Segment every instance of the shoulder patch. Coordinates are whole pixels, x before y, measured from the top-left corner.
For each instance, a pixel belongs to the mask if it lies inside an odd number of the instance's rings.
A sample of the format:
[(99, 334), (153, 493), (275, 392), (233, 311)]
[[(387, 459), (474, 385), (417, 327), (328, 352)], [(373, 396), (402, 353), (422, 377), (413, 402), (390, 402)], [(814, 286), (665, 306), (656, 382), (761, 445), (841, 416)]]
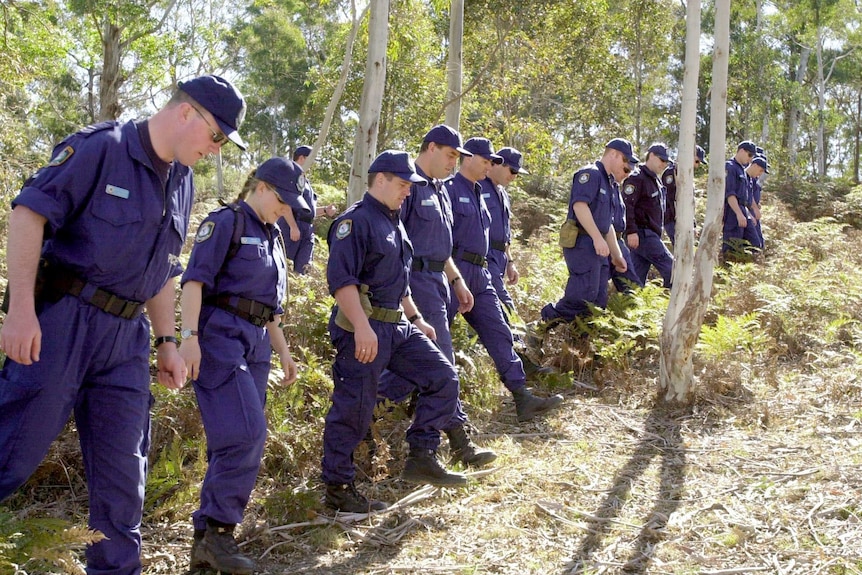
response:
[(195, 237), (195, 242), (200, 243), (205, 241), (209, 239), (212, 235), (215, 225), (213, 221), (207, 221), (202, 223)]
[(626, 195), (630, 195), (634, 193), (635, 189), (634, 185), (632, 184), (627, 184), (624, 188), (624, 192)]
[(588, 172), (583, 172), (579, 177), (578, 179), (579, 183), (583, 184), (587, 183), (590, 179), (590, 173)]
[(53, 158), (51, 160), (48, 165), (50, 167), (54, 167), (62, 165), (65, 162), (74, 154), (74, 150), (71, 145), (67, 145)]
[(347, 219), (340, 222), (336, 230), (336, 238), (340, 240), (345, 238), (351, 234), (352, 230), (352, 220)]
[(672, 184), (674, 180), (674, 178), (672, 174), (670, 174), (666, 176), (665, 181), (666, 184)]

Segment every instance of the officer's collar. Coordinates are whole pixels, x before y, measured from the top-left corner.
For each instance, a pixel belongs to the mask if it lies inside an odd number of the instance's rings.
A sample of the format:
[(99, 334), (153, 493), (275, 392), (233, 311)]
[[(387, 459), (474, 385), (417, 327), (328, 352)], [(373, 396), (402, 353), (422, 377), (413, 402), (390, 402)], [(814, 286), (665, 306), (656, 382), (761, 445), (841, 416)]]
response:
[(366, 192), (363, 199), (368, 201), (369, 205), (377, 209), (386, 215), (389, 219), (396, 219), (400, 217), (400, 209), (393, 210), (370, 194), (369, 192)]
[(146, 156), (149, 161), (150, 166), (156, 173), (159, 177), (163, 185), (166, 181), (171, 167), (170, 163), (166, 162), (159, 157), (155, 151), (151, 140), (148, 120), (144, 120), (134, 124), (137, 130), (141, 147)]
[(597, 160), (599, 161), (596, 161), (596, 165), (602, 175), (606, 180), (611, 181), (612, 179), (610, 175), (607, 171), (601, 160)]
[(651, 170), (649, 169), (645, 163), (643, 163), (639, 165), (639, 170), (649, 176), (653, 178), (657, 178), (657, 174), (656, 174)]
[(251, 217), (253, 221), (258, 222), (260, 226), (264, 228), (271, 233), (276, 226), (277, 225), (269, 224), (260, 219), (256, 211), (243, 199), (239, 203), (242, 209)]

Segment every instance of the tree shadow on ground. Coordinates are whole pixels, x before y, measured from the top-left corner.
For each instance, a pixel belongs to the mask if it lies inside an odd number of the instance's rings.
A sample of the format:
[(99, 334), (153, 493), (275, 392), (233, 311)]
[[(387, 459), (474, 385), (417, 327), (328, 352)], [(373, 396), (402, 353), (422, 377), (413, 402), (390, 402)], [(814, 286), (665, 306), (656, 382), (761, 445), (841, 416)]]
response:
[(648, 468), (651, 461), (656, 456), (660, 456), (660, 483), (653, 507), (646, 515), (639, 533), (625, 562), (619, 561), (623, 573), (645, 573), (653, 557), (655, 544), (663, 539), (665, 529), (671, 516), (681, 504), (681, 496), (687, 462), (680, 432), (681, 423), (689, 414), (688, 410), (672, 410), (659, 405), (650, 412), (645, 422), (640, 440), (627, 462), (616, 474), (607, 495), (595, 512), (584, 520), (588, 533), (580, 544), (574, 558), (562, 570), (563, 575), (572, 575), (585, 573), (592, 567), (590, 559), (601, 548), (603, 539), (609, 532), (614, 520), (619, 514), (624, 502), (630, 497), (632, 487)]

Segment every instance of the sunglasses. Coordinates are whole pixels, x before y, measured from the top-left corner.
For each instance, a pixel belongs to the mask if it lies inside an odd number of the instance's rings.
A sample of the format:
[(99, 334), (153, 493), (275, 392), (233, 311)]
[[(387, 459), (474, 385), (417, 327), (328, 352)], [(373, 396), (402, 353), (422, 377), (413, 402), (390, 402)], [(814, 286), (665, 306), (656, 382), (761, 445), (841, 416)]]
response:
[(190, 104), (199, 116), (202, 120), (203, 119), (211, 133), (211, 138), (212, 142), (220, 144), (226, 141), (227, 138), (226, 135), (219, 131), (214, 130), (209, 122), (199, 109), (195, 105)]
[(511, 175), (517, 175), (519, 174), (519, 170), (513, 168), (509, 168), (509, 171)]
[(625, 164), (622, 169), (625, 174), (627, 174), (631, 173), (632, 169), (628, 164)]

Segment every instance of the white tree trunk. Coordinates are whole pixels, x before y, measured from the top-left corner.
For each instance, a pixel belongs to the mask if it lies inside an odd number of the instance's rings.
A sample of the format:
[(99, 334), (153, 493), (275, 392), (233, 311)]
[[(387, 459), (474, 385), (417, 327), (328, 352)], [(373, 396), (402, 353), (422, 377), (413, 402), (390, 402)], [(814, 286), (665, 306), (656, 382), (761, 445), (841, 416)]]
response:
[[(793, 169), (796, 163), (798, 154), (797, 150), (798, 130), (802, 112), (801, 107), (796, 98), (793, 98), (788, 116), (788, 125), (787, 148), (789, 156), (789, 166)], [(800, 87), (804, 82), (811, 50), (808, 46), (803, 46), (800, 55), (800, 60), (795, 77), (795, 81)]]
[(310, 171), (316, 159), (316, 155), (327, 139), (332, 120), (343, 93), (352, 63), (353, 48), (361, 23), (369, 9), (369, 4), (357, 18), (355, 0), (351, 0), (351, 9), (352, 27), (347, 39), (341, 70), (341, 73), (327, 107), (321, 127), (310, 154), (305, 163), (305, 172)]
[(389, 0), (372, 0), (370, 7), (368, 53), (360, 111), (359, 123), (356, 134), (348, 194), (348, 204), (360, 200), (367, 187), (367, 171), (377, 152), (377, 140), (386, 76), (386, 51), (388, 39)]
[(825, 178), (826, 174), (825, 133), (825, 86), (823, 56), (822, 52), (823, 44), (822, 27), (818, 26), (816, 42), (817, 78), (818, 104), (817, 108), (818, 118), (816, 156), (817, 172), (820, 178)]
[(450, 102), (446, 108), (445, 117), (446, 124), (459, 130), (461, 105), (462, 75), (463, 28), (464, 0), (451, 0), (450, 7), (450, 18), (449, 49), (447, 71), (447, 90), (446, 101)]
[(714, 51), (711, 94), (711, 106), (710, 163), (707, 208), (703, 231), (696, 253), (693, 252), (693, 212), (692, 205), (696, 93), (699, 70), (700, 0), (691, 0), (687, 7), (686, 59), (684, 76), (677, 190), (677, 235), (675, 253), (676, 260), (671, 298), (661, 338), (660, 382), (666, 400), (684, 402), (690, 399), (693, 386), (693, 354), (711, 295), (714, 268), (718, 257), (718, 249), (721, 238), (721, 219), (724, 201), (724, 155), (725, 143), (730, 0), (716, 0)]

